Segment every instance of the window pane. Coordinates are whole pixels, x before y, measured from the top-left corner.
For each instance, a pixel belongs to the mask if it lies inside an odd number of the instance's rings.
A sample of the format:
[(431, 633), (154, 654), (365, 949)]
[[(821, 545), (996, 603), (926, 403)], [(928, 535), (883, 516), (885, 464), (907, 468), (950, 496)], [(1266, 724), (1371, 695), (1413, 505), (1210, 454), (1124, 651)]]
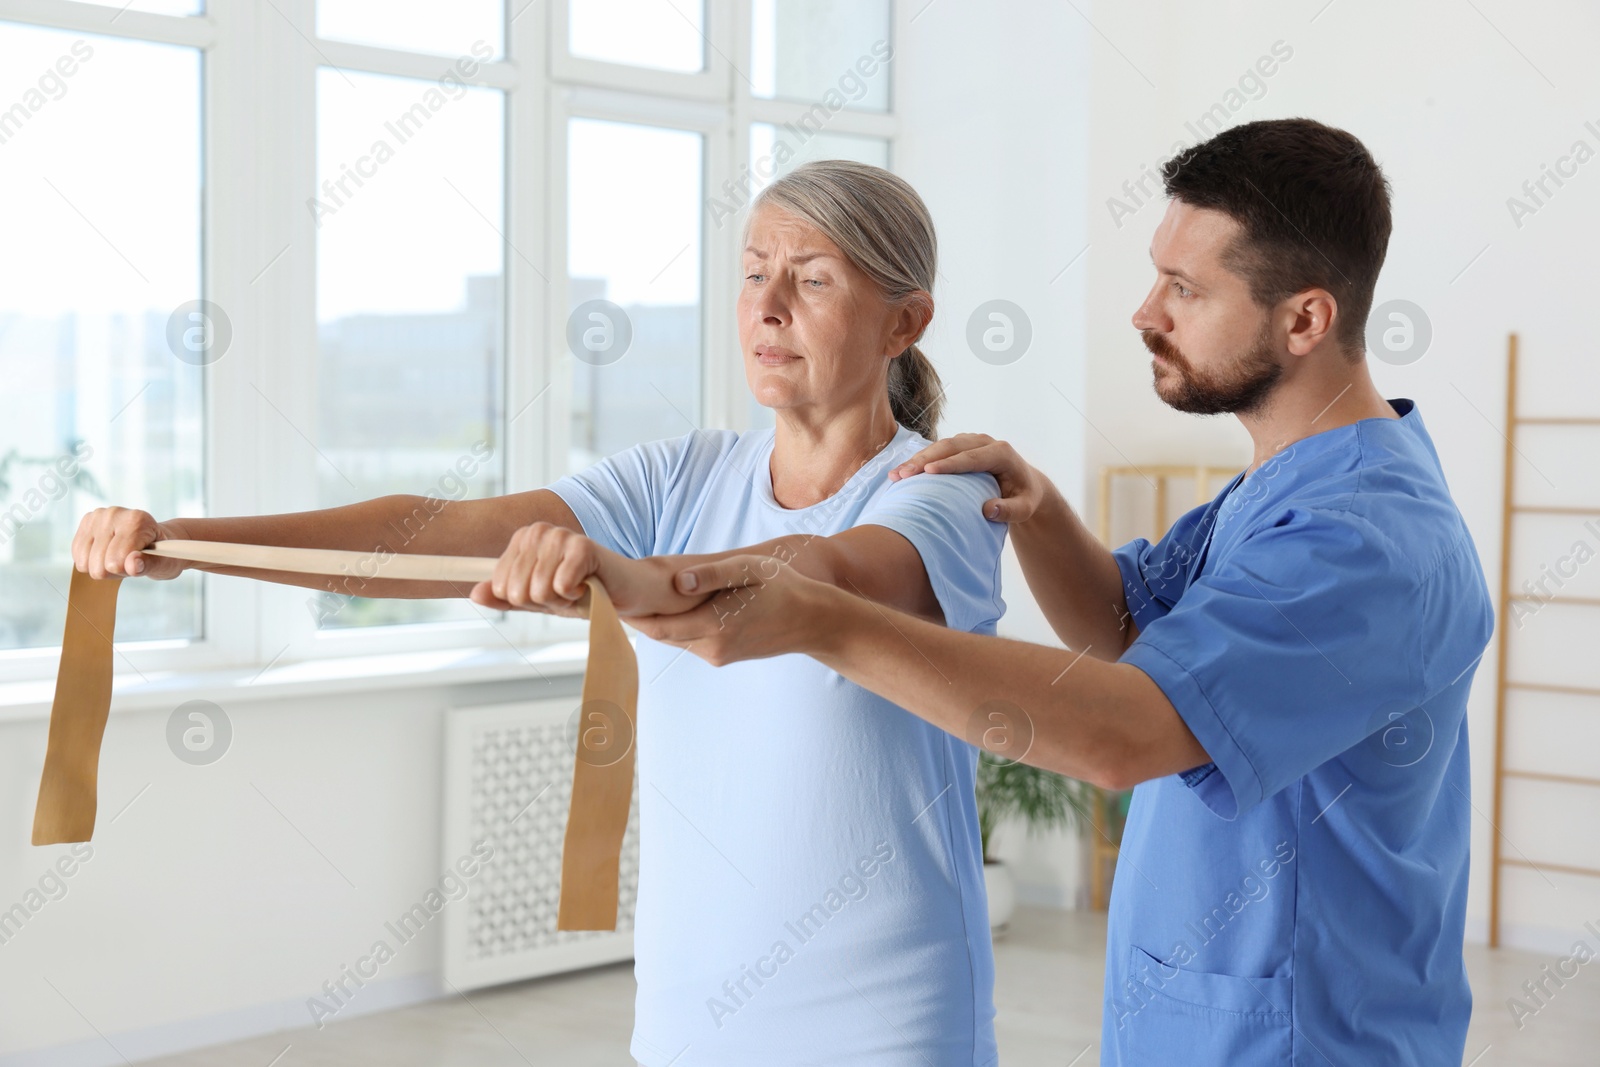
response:
[[(181, 360), (168, 345), (168, 322), (201, 294), (200, 56), (196, 50), (0, 23), (0, 201), (16, 209), (7, 212), (0, 265), (0, 492), (0, 649), (48, 647), (61, 642), (71, 564), (70, 543), (83, 513), (113, 503), (148, 511), (160, 519), (204, 513), (202, 360)], [(121, 591), (118, 642), (201, 636), (201, 576), (193, 571), (171, 582), (129, 581)]]
[[(469, 57), (481, 61), (501, 56), (504, 50), (505, 3), (498, 0), (368, 0), (317, 0), (317, 33), (318, 37), (407, 51)], [(538, 0), (510, 0), (515, 17)]]
[(830, 112), (844, 107), (872, 111), (888, 111), (890, 72), (885, 62), (890, 55), (890, 0), (752, 0), (752, 83), (755, 96), (821, 104)]
[(573, 361), (572, 433), (569, 470), (577, 470), (639, 442), (683, 435), (699, 425), (702, 332), (701, 317), (702, 252), (701, 225), (703, 138), (698, 133), (574, 118), (569, 124), (569, 173), (568, 262), (570, 305), (568, 348)]
[(705, 69), (705, 24), (704, 3), (693, 0), (569, 0), (568, 50), (575, 56), (669, 71), (691, 73)]
[[(503, 303), (503, 95), (497, 90), (460, 87), (447, 94), (434, 82), (323, 69), (318, 74), (317, 195), (312, 207), (318, 219), (317, 291), (319, 338), (317, 425), (305, 435), (317, 444), (317, 499), (307, 507), (329, 507), (397, 492), (460, 500), (504, 493), (501, 446)], [(465, 600), (354, 599), (323, 594), (311, 608), (321, 627), (482, 618)]]
[(755, 122), (751, 127), (750, 143), (751, 155), (750, 165), (756, 191), (763, 188), (772, 180), (805, 162), (822, 159), (846, 159), (885, 168), (889, 167), (889, 144), (885, 138), (811, 131), (794, 124), (775, 125)]
[[(803, 162), (820, 159), (846, 159), (886, 168), (889, 164), (889, 144), (885, 138), (813, 132), (792, 124), (781, 126), (755, 122), (750, 129), (750, 171), (755, 192)], [(773, 411), (761, 405), (751, 396), (747, 402), (751, 429), (773, 426)]]

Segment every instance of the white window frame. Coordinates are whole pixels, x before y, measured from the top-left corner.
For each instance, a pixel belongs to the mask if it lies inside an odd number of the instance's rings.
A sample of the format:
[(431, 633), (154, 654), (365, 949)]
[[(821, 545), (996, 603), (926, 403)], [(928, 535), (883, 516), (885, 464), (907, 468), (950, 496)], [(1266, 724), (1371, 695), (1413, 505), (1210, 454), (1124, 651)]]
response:
[[(314, 424), (317, 347), (315, 225), (305, 205), (315, 187), (316, 70), (323, 67), (433, 80), (456, 59), (317, 38), (314, 0), (210, 0), (203, 16), (159, 15), (72, 0), (0, 0), (0, 20), (189, 47), (202, 52), (203, 295), (226, 309), (235, 326), (235, 349), (204, 370), (206, 514), (255, 516), (305, 508), (299, 488), (315, 477), (320, 461), (296, 428)], [(505, 93), (505, 419), (499, 440), (508, 494), (541, 487), (563, 474), (570, 436), (570, 359), (565, 356), (567, 120), (577, 116), (689, 130), (703, 135), (705, 196), (739, 176), (748, 160), (750, 123), (795, 121), (811, 104), (756, 98), (742, 76), (750, 61), (750, 0), (706, 0), (706, 68), (691, 74), (627, 67), (568, 55), (566, 0), (551, 0), (530, 14), (524, 0), (506, 0), (505, 54), (464, 81)], [(526, 652), (583, 634), (582, 623), (521, 612), (482, 621), (318, 631), (306, 604), (310, 589), (205, 574), (201, 639), (119, 644), (116, 670), (149, 678), (172, 672), (266, 667), (289, 662), (452, 649), (513, 647)], [(702, 213), (702, 427), (747, 428), (748, 402), (734, 321), (739, 261), (737, 225), (716, 226)], [(0, 683), (51, 677), (60, 655), (58, 647), (0, 652)], [(892, 154), (898, 129), (895, 114), (844, 110), (831, 117), (828, 132), (884, 138)]]
[(701, 71), (690, 73), (631, 66), (573, 55), (568, 49), (570, 4), (565, 0), (546, 0), (550, 25), (550, 59), (552, 80), (567, 85), (586, 85), (658, 96), (675, 96), (721, 103), (727, 100), (730, 74), (728, 57), (732, 42), (732, 20), (726, 0), (704, 0), (704, 27), (702, 31), (704, 65)]

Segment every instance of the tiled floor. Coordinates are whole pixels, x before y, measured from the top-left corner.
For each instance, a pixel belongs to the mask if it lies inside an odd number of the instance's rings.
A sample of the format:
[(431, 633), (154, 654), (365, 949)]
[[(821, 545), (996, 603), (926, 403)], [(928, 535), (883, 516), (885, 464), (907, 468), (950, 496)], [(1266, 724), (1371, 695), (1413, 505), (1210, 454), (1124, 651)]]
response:
[[(292, 1031), (148, 1062), (159, 1067), (198, 1067), (339, 1065), (348, 1067), (526, 1067), (533, 1065), (632, 1067), (627, 1051), (633, 993), (631, 963), (502, 987), (405, 1009), (329, 1024), (325, 1029)], [(1023, 908), (996, 946), (998, 1039), (1004, 1067), (1089, 1067), (1098, 1063), (1104, 940), (1104, 915)], [(1600, 961), (1584, 968), (1519, 1030), (1505, 1002), (1551, 958), (1512, 950), (1491, 951), (1473, 945), (1466, 953), (1477, 1005), (1464, 1061), (1472, 1067), (1562, 1067), (1600, 1063)]]

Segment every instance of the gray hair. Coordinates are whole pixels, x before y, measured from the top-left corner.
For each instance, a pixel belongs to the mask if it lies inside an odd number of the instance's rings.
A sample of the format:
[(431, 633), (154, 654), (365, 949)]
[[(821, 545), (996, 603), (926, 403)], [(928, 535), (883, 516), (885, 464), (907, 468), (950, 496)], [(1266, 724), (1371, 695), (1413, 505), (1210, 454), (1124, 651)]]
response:
[[(872, 279), (890, 303), (902, 302), (919, 290), (931, 293), (936, 273), (937, 244), (933, 223), (926, 205), (907, 181), (884, 169), (847, 160), (822, 160), (805, 163), (770, 183), (752, 202), (751, 215), (762, 206), (773, 206), (806, 220), (833, 242), (854, 265)], [(887, 389), (894, 420), (930, 440), (937, 440), (937, 428), (944, 401), (942, 383), (930, 360), (914, 342), (890, 362)]]

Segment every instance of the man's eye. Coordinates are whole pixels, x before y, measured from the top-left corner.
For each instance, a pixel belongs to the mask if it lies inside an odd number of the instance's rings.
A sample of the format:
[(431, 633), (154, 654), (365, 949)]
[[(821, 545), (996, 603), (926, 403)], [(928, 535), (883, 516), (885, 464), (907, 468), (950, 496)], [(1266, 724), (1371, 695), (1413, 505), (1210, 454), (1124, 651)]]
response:
[(807, 284), (814, 287), (820, 288), (823, 284), (822, 280), (818, 279), (807, 279)]
[(764, 275), (753, 273), (746, 276), (746, 280), (753, 281), (764, 280)]
[(1193, 294), (1192, 292), (1184, 287), (1181, 283), (1174, 281), (1173, 286), (1181, 297), (1186, 297)]

